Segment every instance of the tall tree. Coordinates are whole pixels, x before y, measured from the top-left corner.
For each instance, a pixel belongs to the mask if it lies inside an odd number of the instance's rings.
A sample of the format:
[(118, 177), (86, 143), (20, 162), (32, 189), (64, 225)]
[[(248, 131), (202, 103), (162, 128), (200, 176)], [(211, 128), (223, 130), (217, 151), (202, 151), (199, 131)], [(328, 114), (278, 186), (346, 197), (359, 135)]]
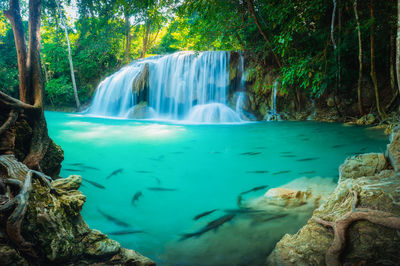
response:
[(399, 92), (400, 90), (400, 0), (398, 0), (397, 3), (397, 29), (396, 48), (396, 65), (397, 81)]
[(80, 103), (78, 95), (76, 83), (75, 79), (74, 68), (72, 58), (71, 48), (70, 41), (68, 33), (67, 25), (63, 18), (63, 13), (62, 15), (61, 8), (59, 3), (60, 2), (56, 0), (57, 5), (61, 22), (62, 23), (64, 28), (67, 41), (68, 49), (68, 55), (70, 67), (71, 77), (73, 88), (76, 105), (78, 110), (80, 109)]
[(374, 88), (375, 93), (376, 105), (378, 113), (381, 119), (385, 119), (386, 118), (386, 114), (384, 110), (382, 108), (380, 102), (379, 90), (378, 85), (376, 74), (375, 65), (375, 37), (374, 33), (375, 25), (374, 4), (374, 0), (370, 0), (370, 16), (371, 20), (370, 33), (370, 54), (371, 52), (370, 58), (371, 62), (370, 73)]
[(362, 93), (361, 88), (362, 84), (363, 68), (362, 55), (363, 57), (362, 42), (361, 29), (358, 12), (358, 1), (354, 0), (353, 7), (355, 15), (357, 27), (358, 40), (359, 52), (358, 61), (359, 59), (359, 69), (358, 86), (357, 90), (358, 98), (358, 106), (360, 114), (360, 115), (364, 115), (363, 104)]
[[(18, 0), (9, 0), (9, 9), (4, 13), (10, 22), (13, 30), (18, 60), (20, 97), (21, 101), (14, 99), (3, 93), (0, 93), (0, 100), (2, 112), (8, 112), (8, 118), (4, 124), (0, 127), (0, 135), (5, 134), (12, 128), (17, 120), (24, 119), (26, 124), (31, 128), (26, 134), (30, 136), (25, 145), (23, 154), (20, 152), (15, 153), (15, 131), (8, 134), (5, 141), (0, 145), (3, 151), (4, 144), (9, 146), (8, 152), (13, 153), (30, 168), (40, 170), (46, 166), (41, 163), (45, 155), (50, 147), (54, 147), (54, 144), (48, 135), (46, 122), (44, 117), (43, 108), (43, 89), (42, 73), (40, 57), (40, 42), (41, 38), (40, 34), (41, 16), (41, 0), (29, 0), (29, 36), (28, 51), (25, 39), (25, 35), (19, 2)], [(24, 114), (22, 119), (22, 113)]]

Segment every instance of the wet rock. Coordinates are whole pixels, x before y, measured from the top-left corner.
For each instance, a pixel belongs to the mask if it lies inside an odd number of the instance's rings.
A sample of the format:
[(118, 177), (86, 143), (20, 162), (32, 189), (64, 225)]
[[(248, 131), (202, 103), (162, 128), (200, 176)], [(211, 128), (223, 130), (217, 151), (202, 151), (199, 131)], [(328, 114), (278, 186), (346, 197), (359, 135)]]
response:
[(329, 97), (326, 102), (327, 106), (330, 107), (334, 107), (335, 105), (335, 101), (333, 97)]
[(340, 166), (339, 171), (339, 181), (342, 181), (346, 179), (354, 179), (365, 176), (372, 176), (378, 173), (383, 170), (386, 164), (386, 160), (384, 154), (380, 153), (370, 153), (368, 154), (363, 154), (350, 157), (346, 159), (345, 163)]
[[(286, 234), (277, 244), (267, 259), (267, 265), (326, 265), (325, 257), (333, 240), (333, 230), (314, 221), (317, 217), (326, 221), (335, 222), (353, 209), (354, 196), (353, 191), (358, 197), (358, 207), (368, 209), (389, 212), (395, 217), (400, 217), (400, 181), (395, 172), (386, 164), (382, 154), (366, 154), (347, 159), (340, 169), (341, 175), (337, 188), (314, 212), (312, 217), (303, 228), (293, 235)], [(340, 262), (344, 264), (383, 265), (397, 265), (400, 260), (400, 236), (396, 230), (365, 221), (359, 220), (352, 223), (346, 232), (346, 246), (340, 257)], [(388, 148), (394, 147), (393, 149), (398, 151), (398, 146), (394, 143), (399, 139), (400, 132), (395, 132)]]
[(128, 118), (135, 119), (146, 119), (154, 117), (155, 113), (154, 109), (148, 106), (146, 102), (143, 102), (139, 104), (134, 106), (129, 110), (128, 114)]
[(400, 171), (400, 127), (396, 127), (393, 131), (390, 138), (391, 143), (388, 146), (387, 151), (388, 157), (395, 171), (398, 172)]
[[(11, 240), (4, 228), (0, 228), (0, 265), (90, 265), (96, 264), (101, 265), (155, 265), (152, 261), (133, 251), (122, 249), (119, 243), (109, 238), (97, 230), (91, 230), (82, 218), (80, 213), (86, 198), (78, 189), (82, 180), (80, 176), (74, 175), (67, 178), (55, 180), (51, 184), (58, 193), (50, 192), (50, 188), (34, 177), (32, 187), (21, 227), (21, 234), (28, 242), (32, 243), (34, 251), (39, 256), (35, 258), (27, 256), (25, 252), (10, 244)], [(7, 157), (8, 161), (14, 160), (13, 166), (18, 167), (17, 175), (12, 175), (19, 179), (28, 173), (29, 169), (22, 164), (16, 161), (14, 157)], [(9, 214), (0, 212), (0, 223), (5, 224)], [(5, 171), (0, 178), (4, 178)], [(2, 166), (7, 165), (3, 162)]]
[(268, 200), (268, 204), (276, 205), (281, 206), (298, 206), (306, 204), (307, 199), (311, 197), (312, 192), (310, 191), (306, 191), (306, 192), (298, 190), (289, 189), (283, 188), (271, 188), (265, 193), (264, 197)]
[(370, 114), (365, 115), (361, 117), (361, 118), (356, 121), (356, 124), (359, 125), (371, 125), (375, 123), (376, 121), (376, 119), (374, 115), (370, 113)]

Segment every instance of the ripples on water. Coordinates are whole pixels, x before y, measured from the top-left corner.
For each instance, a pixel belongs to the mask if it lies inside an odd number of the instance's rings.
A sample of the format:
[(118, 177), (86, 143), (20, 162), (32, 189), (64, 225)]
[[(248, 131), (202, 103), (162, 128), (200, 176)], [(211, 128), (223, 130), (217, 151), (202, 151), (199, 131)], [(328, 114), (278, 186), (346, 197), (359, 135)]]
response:
[[(50, 136), (64, 149), (65, 159), (61, 173), (63, 177), (78, 173), (85, 178), (106, 188), (102, 189), (87, 182), (79, 189), (88, 197), (81, 214), (89, 225), (106, 233), (115, 233), (109, 236), (118, 241), (125, 247), (134, 249), (160, 263), (172, 265), (261, 264), (278, 240), (286, 233), (295, 233), (310, 216), (311, 212), (302, 212), (269, 222), (259, 222), (248, 215), (239, 214), (216, 230), (212, 230), (199, 237), (180, 241), (182, 234), (196, 232), (212, 221), (226, 214), (220, 210), (236, 208), (239, 193), (261, 185), (272, 187), (280, 186), (302, 176), (318, 176), (337, 181), (339, 165), (351, 154), (383, 151), (388, 140), (381, 131), (332, 123), (302, 122), (252, 123), (228, 125), (195, 125), (175, 124), (147, 121), (119, 120), (83, 117), (69, 114), (46, 112)], [(243, 198), (244, 203), (265, 193), (267, 189), (247, 194)], [(219, 209), (195, 222), (192, 218), (202, 212)], [(103, 214), (112, 216), (122, 223), (108, 220)], [(132, 204), (132, 198), (139, 192), (143, 194)]]

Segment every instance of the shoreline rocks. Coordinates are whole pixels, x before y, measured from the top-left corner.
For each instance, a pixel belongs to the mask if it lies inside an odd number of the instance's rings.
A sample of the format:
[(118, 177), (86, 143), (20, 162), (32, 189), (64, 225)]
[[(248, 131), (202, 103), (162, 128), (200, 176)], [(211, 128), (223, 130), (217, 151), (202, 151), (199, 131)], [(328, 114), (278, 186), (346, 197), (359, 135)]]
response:
[[(396, 128), (391, 137), (391, 142), (388, 146), (389, 162), (383, 154), (366, 154), (349, 157), (340, 168), (340, 179), (335, 191), (314, 211), (313, 216), (295, 235), (286, 234), (277, 244), (267, 259), (267, 265), (326, 265), (326, 256), (333, 240), (333, 230), (320, 224), (315, 220), (322, 219), (331, 223), (341, 219), (353, 209), (359, 207), (365, 210), (374, 210), (391, 213), (395, 217), (400, 217), (400, 180), (396, 172), (399, 166), (398, 156), (400, 149), (400, 129)], [(400, 236), (396, 230), (364, 221), (354, 221), (346, 232), (347, 239), (345, 247), (340, 257), (340, 262), (344, 264), (395, 265), (400, 261)], [(354, 195), (358, 196), (358, 206), (354, 206)]]

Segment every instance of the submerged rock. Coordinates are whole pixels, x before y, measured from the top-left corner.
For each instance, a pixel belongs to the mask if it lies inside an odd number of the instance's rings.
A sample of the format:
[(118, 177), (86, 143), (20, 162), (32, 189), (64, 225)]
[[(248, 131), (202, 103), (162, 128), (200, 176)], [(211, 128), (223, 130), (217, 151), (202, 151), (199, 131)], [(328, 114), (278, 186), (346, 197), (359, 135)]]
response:
[[(38, 179), (33, 178), (32, 187), (27, 193), (26, 211), (22, 213), (21, 237), (25, 244), (15, 237), (16, 231), (12, 239), (8, 226), (2, 227), (0, 231), (0, 265), (29, 265), (33, 264), (44, 265), (54, 264), (65, 265), (85, 265), (90, 264), (117, 265), (155, 265), (152, 261), (135, 252), (122, 249), (119, 243), (109, 238), (97, 230), (91, 230), (81, 217), (80, 213), (86, 198), (78, 189), (83, 179), (77, 174), (64, 179), (59, 179), (51, 182), (51, 186), (46, 185)], [(14, 167), (15, 178), (21, 179), (31, 171), (20, 163), (12, 156), (0, 156), (1, 181), (6, 179), (10, 172), (10, 166)], [(0, 220), (3, 225), (10, 221), (10, 216), (0, 211)], [(24, 208), (23, 202), (17, 204), (16, 208)], [(10, 245), (16, 238), (19, 242), (14, 245)], [(36, 256), (29, 255), (31, 248)]]
[[(378, 211), (390, 213), (394, 219), (400, 219), (400, 180), (393, 169), (391, 165), (387, 164), (383, 154), (364, 154), (347, 159), (340, 169), (340, 177), (338, 185), (334, 192), (314, 212), (312, 218), (308, 220), (307, 224), (294, 235), (287, 234), (279, 241), (267, 260), (267, 265), (325, 265), (331, 257), (327, 255), (334, 239), (333, 230), (322, 225), (318, 219), (330, 222), (335, 222), (341, 219), (345, 219), (350, 212), (358, 212), (357, 208), (361, 208), (359, 212), (368, 212), (377, 215)], [(400, 235), (393, 229), (362, 220), (355, 220), (347, 229), (345, 247), (340, 256), (340, 263), (347, 264), (388, 265), (397, 265), (400, 260)], [(395, 159), (390, 159), (394, 169), (398, 166), (398, 162), (400, 131), (396, 130), (392, 136), (391, 143), (388, 147), (388, 153)]]

